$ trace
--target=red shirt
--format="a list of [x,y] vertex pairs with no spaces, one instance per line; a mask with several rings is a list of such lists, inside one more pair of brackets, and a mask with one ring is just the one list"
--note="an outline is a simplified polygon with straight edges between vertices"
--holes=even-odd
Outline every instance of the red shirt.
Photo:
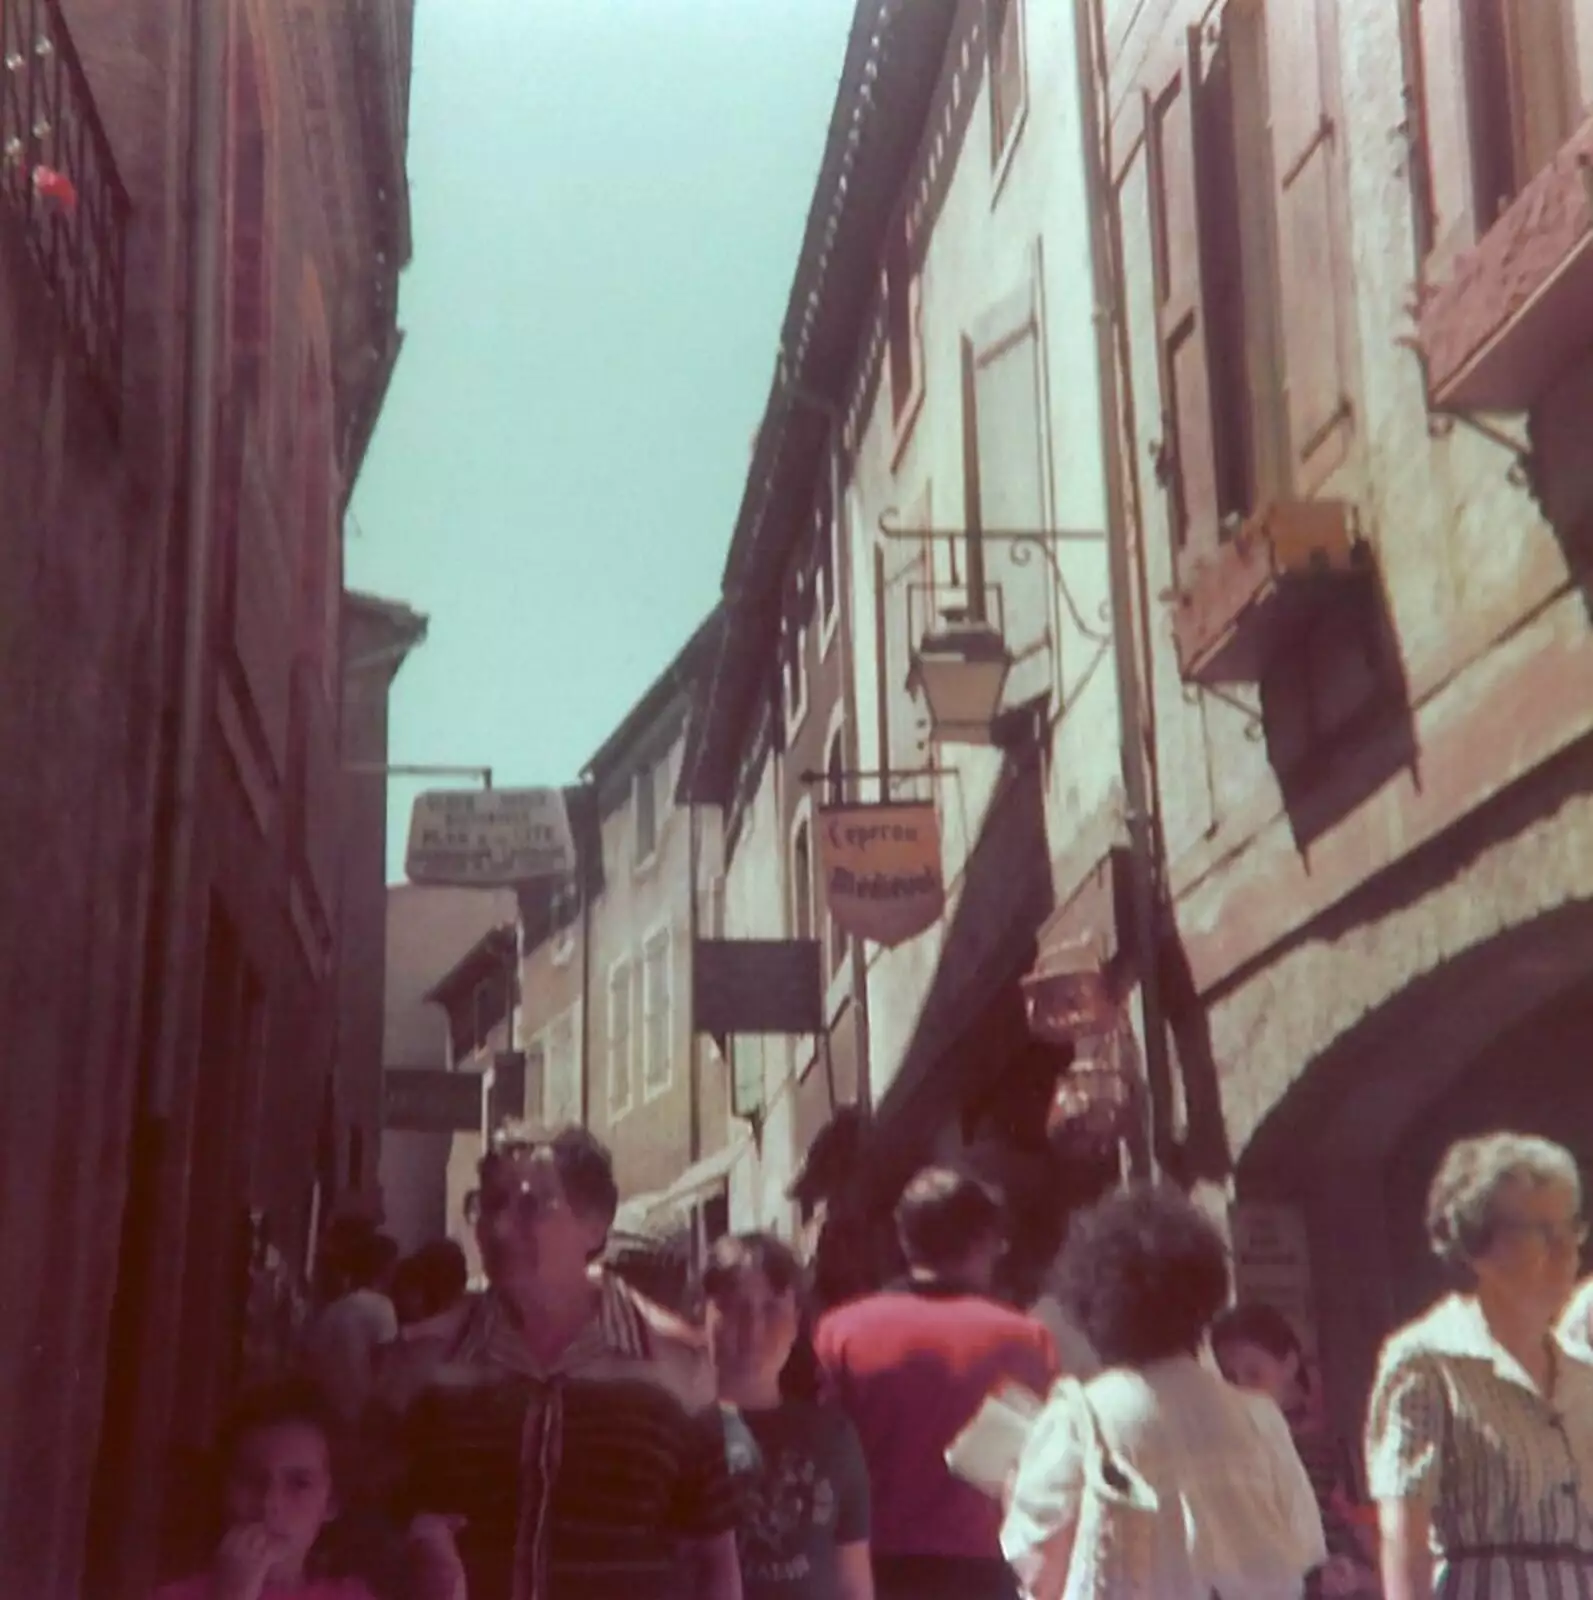
[[1037,1321],[989,1299],[932,1288],[889,1290],[835,1309],[820,1320],[815,1339],[817,1354],[835,1398],[849,1415],[861,1439],[873,1496],[871,1547],[875,1557],[909,1555],[1000,1560],[1000,1507],[994,1500],[954,1477],[944,1462],[945,1452],[993,1389],[1013,1380],[1044,1396],[1059,1374],[1051,1335]]

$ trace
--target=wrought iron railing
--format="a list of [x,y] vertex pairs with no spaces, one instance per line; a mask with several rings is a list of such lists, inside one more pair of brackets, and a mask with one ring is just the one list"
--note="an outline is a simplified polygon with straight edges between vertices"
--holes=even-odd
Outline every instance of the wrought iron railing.
[[130,203],[58,0],[0,0],[0,210],[19,222],[26,247],[60,309],[76,357],[103,398],[113,422],[119,419],[123,347],[126,240]]

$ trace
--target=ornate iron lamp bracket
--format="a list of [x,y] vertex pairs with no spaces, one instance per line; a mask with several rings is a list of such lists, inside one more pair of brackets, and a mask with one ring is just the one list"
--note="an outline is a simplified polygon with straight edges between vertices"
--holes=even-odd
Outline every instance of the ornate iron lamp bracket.
[[[985,544],[1001,544],[1008,547],[1008,558],[1014,566],[1027,566],[1037,552],[1049,567],[1064,604],[1076,629],[1085,637],[1103,645],[1110,642],[1111,634],[1086,621],[1062,570],[1056,548],[1063,544],[1105,544],[1107,537],[1105,530],[964,528],[918,530],[899,526],[897,508],[884,509],[878,520],[879,532],[887,541],[966,545],[974,538]],[[1109,624],[1112,615],[1109,599],[1099,606],[1097,621]]]

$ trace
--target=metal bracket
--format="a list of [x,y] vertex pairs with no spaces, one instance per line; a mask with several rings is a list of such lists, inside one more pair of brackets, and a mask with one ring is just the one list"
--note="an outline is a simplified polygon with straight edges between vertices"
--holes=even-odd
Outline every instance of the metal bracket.
[[1450,436],[1458,423],[1509,453],[1514,458],[1507,474],[1507,481],[1514,487],[1532,490],[1534,486],[1534,457],[1530,444],[1484,420],[1475,413],[1463,412],[1429,413],[1428,432],[1431,438],[1438,439]]
[[849,769],[838,772],[803,771],[799,776],[799,782],[805,786],[814,787],[836,782],[872,780],[881,781],[888,786],[893,783],[924,779],[939,780],[955,778],[959,775],[956,768],[931,766],[917,769]]
[[[965,545],[975,538],[984,544],[1003,544],[1009,547],[1009,559],[1015,567],[1028,565],[1037,551],[1047,562],[1074,626],[1083,636],[1098,643],[1110,643],[1112,635],[1086,622],[1062,571],[1055,547],[1062,544],[1105,544],[1108,536],[1104,530],[1057,529],[910,529],[899,526],[897,508],[884,509],[877,522],[881,536],[892,541]],[[1110,600],[1102,602],[1097,614],[1100,622],[1111,623]]]
[[1259,707],[1245,702],[1229,692],[1202,683],[1185,683],[1183,687],[1183,698],[1186,704],[1196,705],[1203,696],[1210,696],[1238,713],[1245,719],[1244,736],[1249,741],[1255,743],[1263,739],[1265,730],[1263,713]]

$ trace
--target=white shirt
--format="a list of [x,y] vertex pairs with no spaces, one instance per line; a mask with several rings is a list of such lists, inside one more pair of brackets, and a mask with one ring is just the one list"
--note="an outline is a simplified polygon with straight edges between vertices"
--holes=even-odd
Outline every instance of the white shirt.
[[1094,1377],[1100,1370],[1099,1358],[1086,1335],[1063,1309],[1060,1298],[1049,1292],[1042,1295],[1030,1309],[1029,1314],[1043,1325],[1052,1338],[1058,1358],[1060,1371],[1065,1375],[1083,1381]]
[[[1305,1575],[1327,1558],[1317,1501],[1281,1414],[1269,1399],[1239,1391],[1189,1356],[1152,1364],[1141,1371],[1110,1368],[1084,1386],[1109,1450],[1142,1477],[1158,1497],[1151,1593],[1158,1600],[1209,1600],[1214,1591],[1225,1600],[1283,1600],[1300,1594]],[[1079,1518],[1087,1457],[1083,1418],[1068,1387],[1055,1391],[1026,1445],[1002,1536],[1003,1552],[1020,1572],[1033,1571],[1042,1548]]]
[[349,1418],[359,1415],[373,1388],[377,1351],[398,1339],[399,1329],[395,1310],[389,1297],[368,1288],[350,1292],[326,1307],[312,1325],[306,1338],[305,1355],[308,1369],[331,1401]]

